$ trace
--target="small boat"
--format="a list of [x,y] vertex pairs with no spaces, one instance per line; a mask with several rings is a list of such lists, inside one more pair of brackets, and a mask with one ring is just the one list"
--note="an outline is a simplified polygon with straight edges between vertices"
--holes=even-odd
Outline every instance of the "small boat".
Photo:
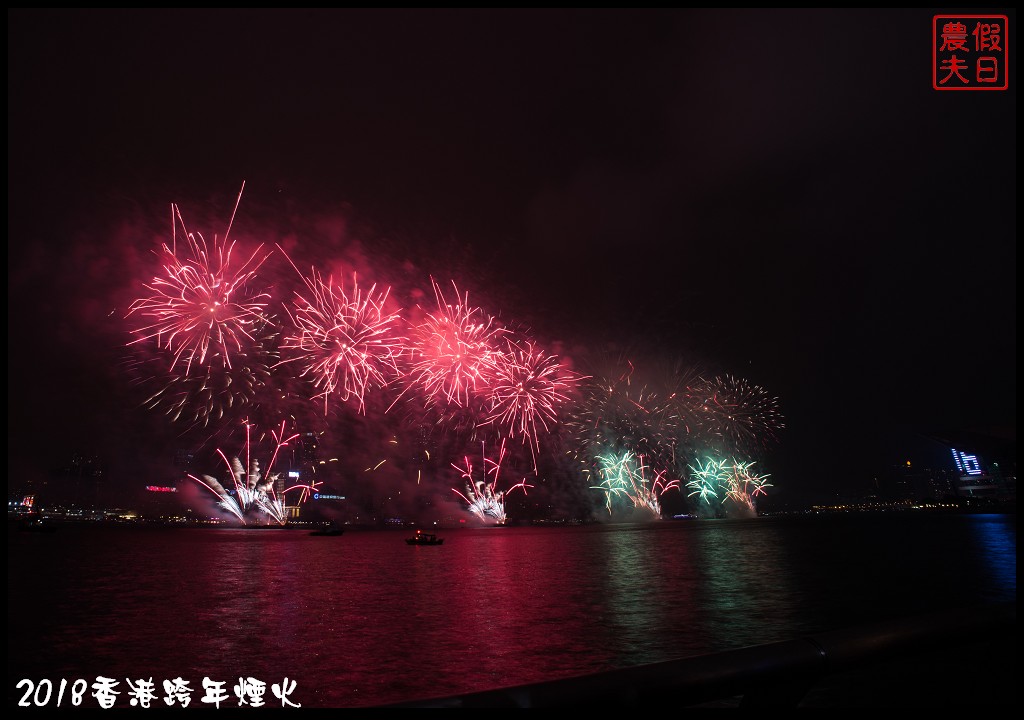
[[24,519],[19,525],[19,530],[23,532],[52,533],[56,532],[57,528],[56,526],[39,518]]
[[405,539],[408,545],[440,545],[444,542],[443,538],[438,538],[435,534],[429,533],[425,533],[418,529],[414,537]]
[[312,536],[340,536],[344,533],[344,529],[341,527],[330,525],[308,533]]

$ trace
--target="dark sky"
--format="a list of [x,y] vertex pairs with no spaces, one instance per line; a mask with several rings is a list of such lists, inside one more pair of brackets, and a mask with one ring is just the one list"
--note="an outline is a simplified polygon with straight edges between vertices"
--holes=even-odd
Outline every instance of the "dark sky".
[[167,238],[172,201],[212,234],[227,219],[244,180],[238,227],[251,231],[262,221],[283,237],[309,217],[332,217],[372,253],[374,238],[430,267],[491,289],[480,301],[576,351],[615,345],[639,356],[684,357],[748,379],[778,396],[788,424],[776,455],[766,462],[780,488],[805,496],[862,481],[879,467],[911,457],[922,463],[945,462],[944,450],[921,436],[979,428],[1015,437],[1015,36],[1012,32],[1007,92],[936,92],[930,82],[932,10],[810,11],[687,11],[9,10],[9,472],[27,473],[83,447],[99,448],[115,465],[142,426],[117,365],[125,304],[152,249]]

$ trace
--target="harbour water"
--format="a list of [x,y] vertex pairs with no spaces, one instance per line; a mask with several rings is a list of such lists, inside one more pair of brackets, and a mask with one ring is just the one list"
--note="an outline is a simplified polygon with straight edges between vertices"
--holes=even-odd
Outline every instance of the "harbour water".
[[163,681],[181,678],[191,684],[194,706],[201,706],[204,677],[223,682],[231,707],[238,703],[231,689],[250,676],[266,683],[265,701],[281,706],[270,685],[296,682],[288,700],[305,708],[365,706],[468,692],[608,670],[777,641],[871,622],[1016,600],[1016,515],[900,513],[540,527],[487,528],[440,531],[444,545],[412,547],[403,542],[409,530],[349,530],[337,537],[311,537],[307,531],[66,524],[53,534],[8,532],[8,705],[15,706],[30,682],[109,678],[119,681],[116,705],[129,707],[128,680],[151,679],[163,708]]

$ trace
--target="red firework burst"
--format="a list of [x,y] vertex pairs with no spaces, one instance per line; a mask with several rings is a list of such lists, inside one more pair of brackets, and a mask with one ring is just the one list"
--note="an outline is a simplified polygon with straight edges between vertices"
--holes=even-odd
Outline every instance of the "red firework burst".
[[418,326],[415,335],[414,359],[408,375],[410,383],[426,394],[428,404],[467,406],[471,396],[492,383],[498,359],[497,342],[506,332],[491,317],[478,308],[469,306],[468,293],[460,297],[454,282],[456,302],[452,304],[447,303],[437,282],[431,279],[437,303],[437,313],[427,312],[425,321]]
[[[246,349],[256,343],[255,336],[268,322],[265,312],[269,294],[254,290],[251,286],[259,268],[272,253],[264,253],[262,244],[243,262],[233,262],[234,242],[227,242],[235,212],[222,241],[215,236],[211,247],[201,235],[188,232],[177,206],[172,204],[172,246],[162,245],[160,253],[164,273],[145,286],[152,294],[133,301],[128,313],[144,319],[144,325],[135,329],[136,338],[129,345],[155,340],[158,347],[171,353],[171,371],[182,364],[187,375],[194,363],[202,364],[215,358],[226,367],[231,368],[233,353],[244,354]],[[187,258],[177,256],[176,230],[179,223],[187,241]]]
[[385,387],[399,372],[395,359],[402,353],[404,339],[395,334],[398,313],[386,313],[385,306],[391,288],[377,291],[375,283],[364,294],[354,273],[349,291],[329,277],[326,283],[314,268],[311,277],[302,279],[310,292],[308,298],[298,292],[293,302],[295,311],[286,308],[296,331],[285,337],[281,348],[293,351],[294,357],[284,362],[297,362],[302,368],[301,376],[311,376],[318,391],[314,398],[323,398],[325,415],[329,398],[336,392],[342,401],[356,399],[360,411],[365,411],[365,394],[370,389]]
[[519,436],[529,441],[534,454],[539,448],[539,431],[548,432],[557,420],[559,406],[569,398],[565,393],[578,382],[578,378],[563,367],[556,356],[547,354],[536,347],[531,340],[520,345],[510,342],[508,352],[497,355],[496,370],[490,388],[490,411],[483,424],[495,424],[505,429],[509,437]]

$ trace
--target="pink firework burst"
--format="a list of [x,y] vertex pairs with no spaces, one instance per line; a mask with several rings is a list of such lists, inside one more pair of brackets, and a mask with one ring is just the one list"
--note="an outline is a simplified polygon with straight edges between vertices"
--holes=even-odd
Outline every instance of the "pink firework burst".
[[426,320],[416,329],[416,342],[413,352],[414,359],[409,374],[410,382],[421,390],[431,404],[466,406],[470,403],[471,396],[490,384],[493,379],[499,354],[495,346],[505,332],[491,317],[478,308],[469,306],[468,293],[460,297],[454,282],[456,304],[446,302],[439,285],[431,278],[437,303],[437,313],[426,312]]
[[492,424],[502,427],[512,439],[518,436],[530,443],[534,458],[539,447],[540,432],[548,432],[558,420],[558,407],[568,399],[567,393],[580,379],[565,369],[555,356],[538,349],[531,340],[520,345],[509,341],[509,351],[497,356],[494,377],[490,387],[490,411],[483,424]]
[[313,398],[323,398],[325,415],[329,398],[336,393],[342,401],[356,399],[360,411],[365,412],[365,395],[368,390],[385,387],[399,372],[395,359],[402,353],[404,339],[396,335],[397,313],[389,313],[384,309],[391,288],[378,291],[375,283],[363,293],[354,272],[349,290],[340,283],[336,285],[330,276],[326,282],[314,268],[309,278],[302,276],[309,295],[297,293],[293,301],[294,309],[287,309],[295,330],[284,338],[282,348],[293,351],[294,357],[284,362],[297,362],[302,368],[301,376],[310,376],[319,392]]
[[[155,340],[158,347],[171,353],[171,370],[182,364],[187,375],[193,365],[215,358],[230,369],[233,353],[240,353],[257,342],[254,337],[268,322],[265,312],[269,295],[252,289],[251,285],[260,267],[272,253],[263,253],[261,244],[244,262],[233,262],[234,242],[228,243],[228,237],[241,197],[241,191],[223,240],[215,237],[210,247],[201,234],[188,232],[177,206],[172,204],[172,247],[163,244],[160,253],[164,273],[145,286],[152,294],[133,301],[128,314],[144,318],[144,324],[135,330],[136,338],[129,345]],[[187,241],[188,257],[178,257],[176,231],[179,223]]]

